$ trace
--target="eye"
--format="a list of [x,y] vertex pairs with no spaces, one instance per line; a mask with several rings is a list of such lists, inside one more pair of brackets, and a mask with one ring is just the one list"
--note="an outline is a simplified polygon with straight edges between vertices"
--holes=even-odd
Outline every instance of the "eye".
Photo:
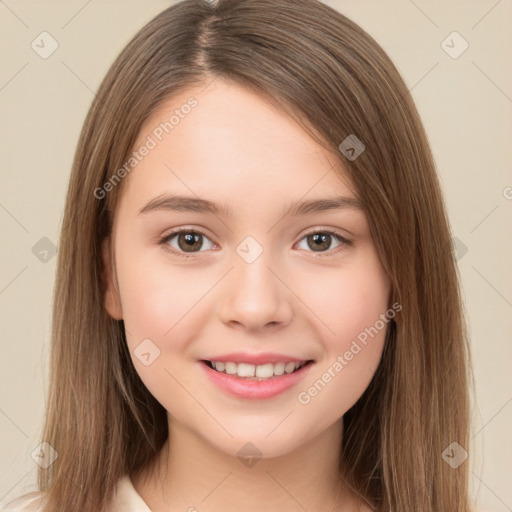
[[313,250],[310,252],[319,253],[314,256],[324,256],[326,252],[329,256],[333,252],[331,244],[334,240],[338,242],[338,249],[341,245],[341,249],[334,251],[336,253],[343,249],[346,245],[352,245],[352,242],[334,231],[329,229],[318,229],[304,236],[301,240],[306,240],[307,247]]
[[[211,249],[214,245],[205,234],[200,231],[187,228],[182,228],[169,233],[160,240],[160,245],[173,254],[183,257],[191,257],[194,253],[201,252],[201,248],[206,240],[211,244],[207,249]],[[315,256],[331,255],[333,251],[337,253],[345,247],[352,245],[352,242],[334,231],[329,229],[319,229],[305,235],[301,240],[306,240],[307,249],[313,249],[309,252],[317,253]],[[331,246],[333,241],[338,241],[338,250],[333,250]]]
[[[186,253],[202,252],[195,249],[199,249],[202,247],[204,240],[209,240],[205,234],[199,231],[185,228],[173,231],[160,240],[160,244],[172,253],[184,257],[190,257]],[[176,242],[178,246],[177,248],[171,243]],[[172,239],[176,238],[176,240]]]

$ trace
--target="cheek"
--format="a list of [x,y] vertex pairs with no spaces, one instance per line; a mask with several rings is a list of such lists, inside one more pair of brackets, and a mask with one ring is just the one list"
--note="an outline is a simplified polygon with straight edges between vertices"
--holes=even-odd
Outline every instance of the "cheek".
[[[118,258],[118,273],[127,343],[134,366],[144,384],[153,396],[168,410],[181,411],[191,407],[190,399],[179,383],[185,383],[186,379],[182,376],[180,361],[186,351],[191,323],[198,323],[199,306],[198,302],[207,292],[211,285],[207,283],[202,284],[182,267],[169,265],[162,256],[156,258],[150,254],[137,253],[135,247],[129,258]],[[186,382],[186,389],[194,389],[190,382]]]
[[310,414],[327,414],[326,422],[333,421],[346,412],[362,395],[371,381],[380,361],[390,320],[394,315],[389,306],[390,282],[375,255],[370,255],[356,265],[340,269],[339,273],[324,283],[324,303],[316,302],[314,306],[321,314],[322,322],[327,326],[323,338],[326,357],[321,360],[315,373],[300,390],[297,397],[298,403]]
[[[314,280],[315,286],[305,286],[302,292],[302,296],[307,297],[307,305],[315,314],[322,325],[323,339],[328,352],[347,350],[353,340],[372,326],[380,319],[380,315],[385,314],[388,307],[390,283],[377,258],[372,253],[366,257],[359,259],[330,273],[318,274]],[[364,334],[359,337],[364,339]]]
[[161,254],[155,257],[148,251],[147,255],[139,255],[133,254],[124,260],[119,259],[119,278],[124,321],[127,332],[131,333],[133,342],[146,338],[155,339],[159,344],[171,338],[179,328],[183,320],[189,321],[190,315],[194,315],[194,307],[208,290],[207,283],[202,284],[196,273],[189,272],[183,267],[168,264]]

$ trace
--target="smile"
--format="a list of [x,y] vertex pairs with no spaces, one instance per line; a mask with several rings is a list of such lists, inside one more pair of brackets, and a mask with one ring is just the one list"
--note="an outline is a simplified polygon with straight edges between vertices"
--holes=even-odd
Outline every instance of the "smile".
[[275,377],[293,373],[306,365],[311,361],[295,362],[289,362],[269,363],[257,365],[246,363],[227,362],[205,361],[210,367],[218,372],[249,379],[258,380],[269,379]]
[[252,364],[240,362],[199,360],[198,363],[205,373],[210,382],[223,392],[236,398],[251,399],[267,399],[275,397],[295,386],[309,373],[314,364],[313,360],[294,362],[282,362],[258,364]]

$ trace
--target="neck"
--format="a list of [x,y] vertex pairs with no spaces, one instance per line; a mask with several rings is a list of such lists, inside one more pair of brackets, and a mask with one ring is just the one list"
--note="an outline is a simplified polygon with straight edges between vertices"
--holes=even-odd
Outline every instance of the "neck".
[[340,483],[339,458],[342,436],[342,419],[336,422],[319,436],[302,445],[292,452],[278,457],[249,460],[225,453],[196,435],[174,419],[169,419],[169,436],[152,468],[131,476],[134,487],[153,512],[168,512],[179,510],[208,512],[221,510],[227,512],[244,510],[248,512],[294,510],[301,510],[329,512],[333,510],[346,512],[354,510],[354,496],[348,488]]

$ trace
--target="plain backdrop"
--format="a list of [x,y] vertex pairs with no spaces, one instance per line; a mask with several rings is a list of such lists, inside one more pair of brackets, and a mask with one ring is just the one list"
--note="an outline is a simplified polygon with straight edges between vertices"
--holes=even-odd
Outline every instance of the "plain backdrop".
[[[512,511],[511,431],[512,423],[512,171],[512,67],[512,2],[508,0],[449,1],[429,0],[361,1],[330,0],[326,2],[359,24],[377,40],[393,60],[411,90],[423,120],[434,153],[454,235],[470,330],[477,390],[471,446],[465,447],[470,455],[472,492],[481,510]],[[144,24],[173,2],[157,0],[131,1],[80,0],[48,1],[0,0],[0,66],[1,156],[0,222],[2,237],[2,261],[0,272],[1,340],[0,375],[0,502],[35,487],[36,465],[31,456],[40,441],[48,376],[51,303],[56,264],[54,249],[58,239],[71,164],[80,129],[97,88],[117,54]],[[51,38],[40,33],[47,32],[59,47],[45,59],[41,53],[51,50]]]

